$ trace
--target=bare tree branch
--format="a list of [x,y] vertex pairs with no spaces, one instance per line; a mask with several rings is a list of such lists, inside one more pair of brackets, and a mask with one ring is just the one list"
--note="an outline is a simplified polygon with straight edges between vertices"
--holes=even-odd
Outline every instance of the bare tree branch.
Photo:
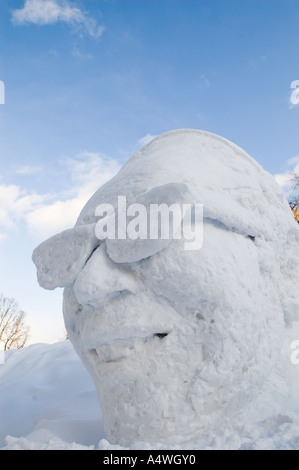
[[24,320],[25,316],[25,312],[22,311],[15,300],[6,297],[2,294],[0,294],[0,341],[2,344],[4,351],[10,349],[15,348],[19,349],[24,347],[28,339],[29,335],[29,327],[26,325]]

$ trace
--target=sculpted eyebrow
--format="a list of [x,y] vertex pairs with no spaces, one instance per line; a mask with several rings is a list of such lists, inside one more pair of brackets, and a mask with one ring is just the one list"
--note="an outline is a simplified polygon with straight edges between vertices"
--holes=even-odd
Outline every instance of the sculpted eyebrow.
[[40,285],[46,289],[52,290],[58,287],[65,287],[73,282],[82,268],[83,268],[101,242],[96,238],[95,231],[95,224],[78,226],[60,233],[52,237],[41,244],[34,250],[32,258],[37,268],[38,278]]

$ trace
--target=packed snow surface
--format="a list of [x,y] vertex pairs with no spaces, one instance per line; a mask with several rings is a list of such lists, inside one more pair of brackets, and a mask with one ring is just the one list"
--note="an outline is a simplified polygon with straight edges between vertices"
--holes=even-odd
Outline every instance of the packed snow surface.
[[[67,450],[118,450],[124,448],[110,443],[104,431],[96,392],[93,384],[68,340],[51,345],[43,344],[32,345],[21,350],[14,350],[7,352],[5,365],[0,366],[0,450],[52,450],[56,449]],[[294,413],[278,414],[261,421],[232,430],[227,424],[221,428],[210,441],[198,441],[197,445],[187,446],[188,449],[299,449],[299,415]],[[174,446],[155,443],[136,442],[125,449],[184,449],[184,446]],[[296,370],[299,375],[299,364]]]
[[[297,285],[299,280],[299,232],[287,202],[273,177],[240,148],[219,136],[197,130],[180,130],[166,133],[152,141],[129,159],[118,174],[96,192],[83,209],[74,228],[53,237],[38,247],[33,256],[41,286],[48,289],[64,286],[64,317],[69,339],[91,375],[99,395],[105,431],[109,442],[127,447],[139,441],[167,445],[189,446],[204,442],[210,443],[221,430],[244,429],[264,420],[273,419],[278,426],[294,426],[289,414],[297,409],[298,374],[290,359],[290,343],[299,338],[298,325],[299,301]],[[109,204],[116,213],[115,220],[129,214],[119,209],[119,196],[125,197],[129,207],[150,207],[154,204],[199,204],[203,206],[203,244],[199,250],[186,250],[184,238],[154,239],[147,237],[121,237],[102,239],[95,237],[99,204]],[[194,237],[198,227],[194,222]]]

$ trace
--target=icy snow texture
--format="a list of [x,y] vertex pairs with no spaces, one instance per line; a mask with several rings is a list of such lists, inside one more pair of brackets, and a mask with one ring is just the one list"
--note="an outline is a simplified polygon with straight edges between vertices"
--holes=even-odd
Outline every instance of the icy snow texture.
[[[138,441],[171,445],[189,445],[203,439],[210,440],[220,427],[249,424],[285,410],[293,410],[296,406],[297,375],[289,355],[290,342],[298,337],[297,323],[298,305],[298,228],[280,189],[273,178],[240,148],[222,138],[206,132],[191,130],[180,130],[167,133],[153,140],[131,158],[114,178],[99,189],[82,210],[75,228],[50,239],[35,250],[33,258],[37,265],[41,285],[46,288],[64,287],[64,318],[70,340],[92,376],[98,391],[107,436],[111,442],[126,446]],[[174,240],[162,246],[151,240],[107,240],[95,246],[94,236],[96,207],[102,203],[110,203],[116,208],[118,195],[126,195],[128,203],[169,203],[167,187],[172,189],[175,198],[174,202],[204,204],[204,244],[200,251],[185,251],[183,240]]]
[[[104,432],[95,387],[68,340],[51,345],[41,344],[32,345],[21,350],[7,351],[5,365],[0,366],[0,450],[12,450],[116,450],[123,449],[119,446],[111,444]],[[261,422],[239,426],[234,429],[228,426],[220,427],[210,441],[198,440],[196,444],[186,447],[191,449],[299,449],[299,414],[289,413],[274,415]],[[136,442],[130,445],[129,449],[171,449],[180,450],[184,447],[157,443]],[[296,371],[299,375],[299,366],[295,366]]]

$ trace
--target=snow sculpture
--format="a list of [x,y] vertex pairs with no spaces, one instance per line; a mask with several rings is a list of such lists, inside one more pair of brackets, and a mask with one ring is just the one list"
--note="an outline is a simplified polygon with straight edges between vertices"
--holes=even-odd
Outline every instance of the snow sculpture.
[[[74,228],[57,235],[41,244],[34,252],[33,259],[37,267],[39,283],[44,288],[64,287],[64,319],[69,338],[93,378],[98,391],[106,432],[111,442],[126,445],[139,441],[185,444],[208,438],[217,430],[250,421],[293,406],[296,371],[290,360],[290,343],[294,337],[299,303],[296,287],[298,280],[298,227],[280,189],[272,176],[240,148],[219,136],[198,130],[177,130],[160,135],[131,157],[118,174],[96,192],[83,209]],[[125,195],[129,204],[133,202],[148,204],[154,194],[154,201],[163,203],[167,194],[175,198],[175,202],[203,203],[203,247],[198,250],[184,250],[184,239],[162,240],[99,240],[95,234],[97,219],[96,208],[105,202],[116,208],[119,195]]]

